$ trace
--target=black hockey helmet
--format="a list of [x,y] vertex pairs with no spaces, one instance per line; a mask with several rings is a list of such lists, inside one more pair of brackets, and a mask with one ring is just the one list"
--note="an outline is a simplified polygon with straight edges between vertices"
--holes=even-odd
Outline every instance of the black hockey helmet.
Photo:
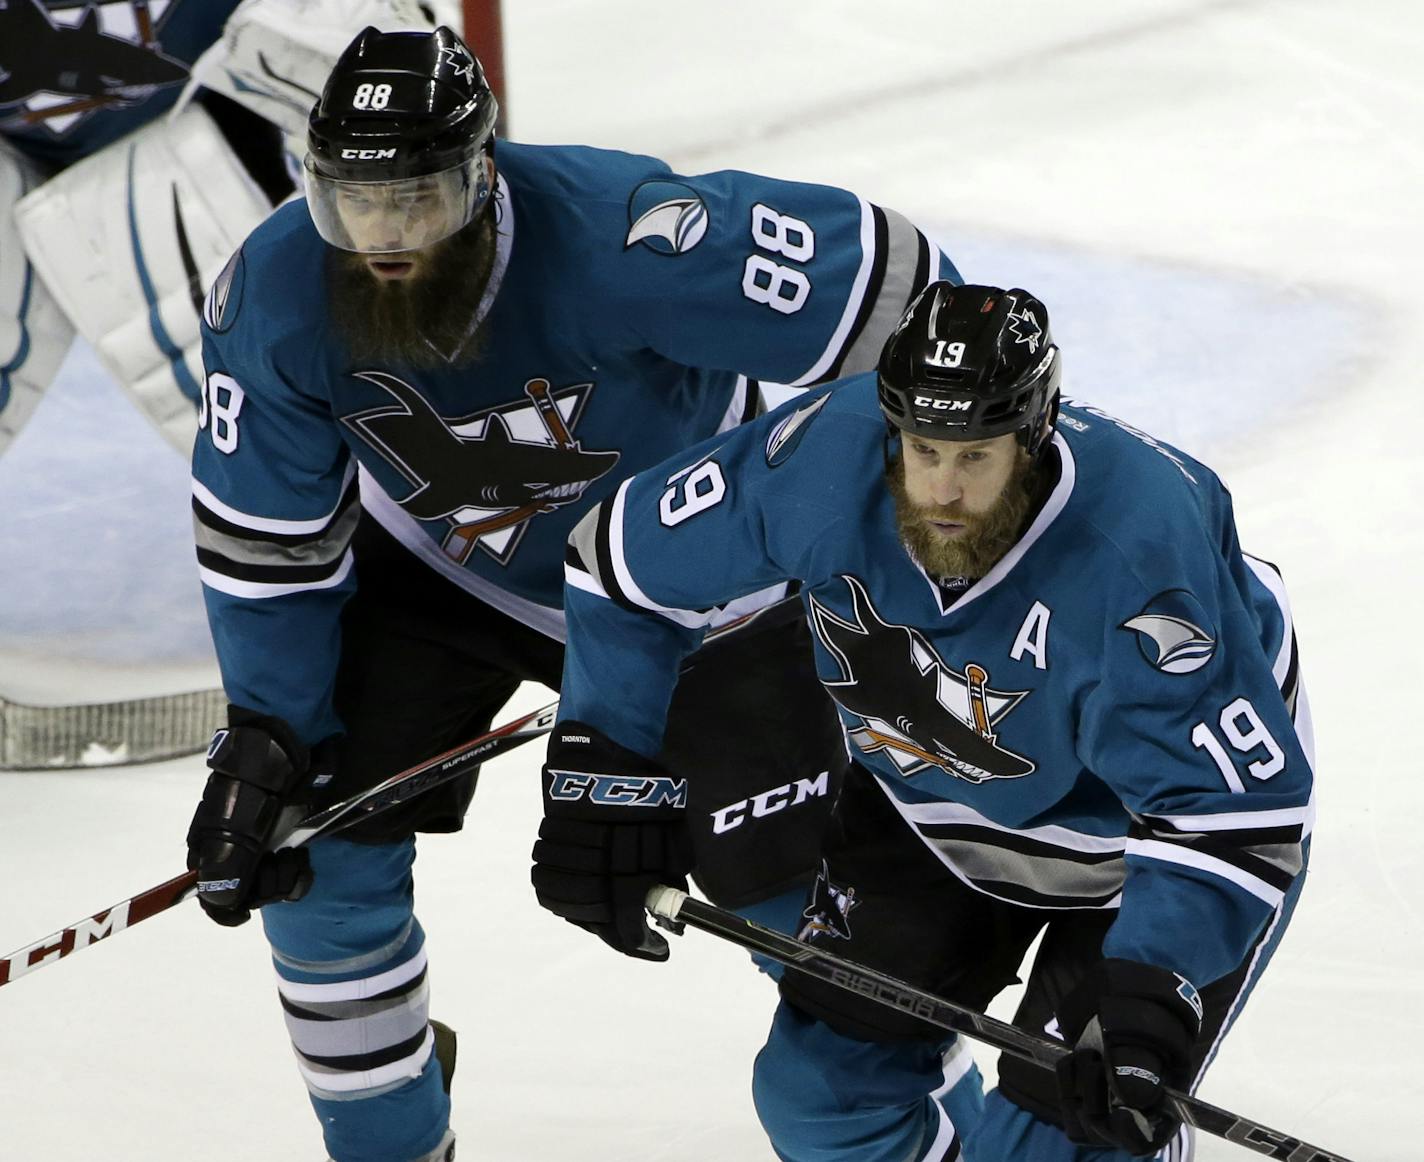
[[[491,192],[484,157],[492,145],[498,106],[478,61],[455,32],[444,26],[432,31],[381,32],[369,26],[350,43],[339,58],[309,119],[306,181],[309,207],[319,231],[328,242],[341,248],[369,252],[411,249],[437,241],[471,221]],[[354,230],[350,220],[360,211],[385,213],[378,230]]]
[[1051,338],[1046,307],[1027,291],[941,281],[929,285],[915,299],[883,348],[878,367],[878,398],[888,423],[899,431],[935,440],[983,440],[1015,432],[1031,455],[1037,453],[1052,430],[1061,378],[1061,358]]

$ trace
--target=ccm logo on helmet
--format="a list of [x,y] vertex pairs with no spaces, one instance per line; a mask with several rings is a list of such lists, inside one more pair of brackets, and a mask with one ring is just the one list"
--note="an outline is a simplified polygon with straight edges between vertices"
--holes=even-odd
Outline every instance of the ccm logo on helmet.
[[950,411],[962,411],[971,409],[973,400],[961,400],[939,399],[923,396],[915,396],[914,401],[915,406],[929,408],[933,410]]
[[382,160],[395,158],[397,150],[393,148],[381,149],[366,149],[344,148],[341,151],[341,158],[348,160]]

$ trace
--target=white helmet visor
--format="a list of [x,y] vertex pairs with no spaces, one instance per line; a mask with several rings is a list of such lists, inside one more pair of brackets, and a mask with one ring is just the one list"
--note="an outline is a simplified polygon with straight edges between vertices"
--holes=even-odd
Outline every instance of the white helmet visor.
[[342,181],[318,173],[310,153],[305,160],[305,185],[309,210],[321,238],[336,248],[366,254],[383,254],[417,250],[449,237],[470,222],[489,195],[489,185],[482,151],[455,167],[436,173],[387,181]]

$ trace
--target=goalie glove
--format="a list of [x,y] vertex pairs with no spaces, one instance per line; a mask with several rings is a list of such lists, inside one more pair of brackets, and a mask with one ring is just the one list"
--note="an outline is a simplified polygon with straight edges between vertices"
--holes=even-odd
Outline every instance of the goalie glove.
[[1057,1073],[1065,1133],[1075,1143],[1118,1148],[1136,1156],[1152,1155],[1172,1140],[1181,1122],[1166,1106],[1164,1088],[1187,1089],[1191,1079],[1195,1045],[1203,1019],[1200,996],[1188,980],[1166,969],[1130,960],[1109,958],[1099,962],[1060,1005],[1059,1026],[1073,1051],[1059,1062]]
[[691,838],[685,822],[687,781],[673,778],[653,762],[615,743],[597,729],[577,721],[565,721],[555,729],[543,774],[544,817],[534,849],[531,878],[541,906],[594,934],[625,955],[652,960],[666,960],[670,952],[666,940],[647,925],[644,896],[655,885],[666,884],[685,889],[693,862]]

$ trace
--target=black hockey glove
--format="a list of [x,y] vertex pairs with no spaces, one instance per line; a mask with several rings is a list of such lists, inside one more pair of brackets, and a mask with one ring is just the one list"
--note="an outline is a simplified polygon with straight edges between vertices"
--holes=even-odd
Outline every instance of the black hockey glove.
[[612,741],[596,729],[574,720],[560,723],[552,736],[543,777],[544,816],[533,852],[532,880],[540,905],[596,935],[627,956],[662,961],[670,955],[666,940],[648,926],[644,909],[645,892],[658,883],[687,888],[686,876],[693,864],[691,838],[685,822],[686,781],[674,779],[654,763]]
[[1109,958],[1099,962],[1060,1005],[1060,1030],[1074,1051],[1058,1064],[1057,1075],[1065,1132],[1074,1143],[1120,1148],[1136,1156],[1152,1155],[1170,1141],[1181,1123],[1165,1106],[1163,1086],[1184,1089],[1190,1084],[1194,1046],[1201,1028],[1201,1000],[1193,986],[1173,971],[1130,960]]
[[187,834],[187,867],[198,872],[198,899],[205,912],[220,925],[236,926],[249,920],[250,909],[280,900],[299,900],[310,886],[312,877],[308,855],[302,848],[267,851],[280,824],[292,823],[300,813],[300,802],[313,780],[312,756],[284,721],[229,705],[229,726],[216,732],[207,757],[211,772]]

